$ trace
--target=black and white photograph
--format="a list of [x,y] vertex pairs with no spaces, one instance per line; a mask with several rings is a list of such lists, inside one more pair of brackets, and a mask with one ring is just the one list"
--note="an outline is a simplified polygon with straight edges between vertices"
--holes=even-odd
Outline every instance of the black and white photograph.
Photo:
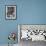
[[12,20],[16,19],[16,5],[7,5],[5,6],[6,8],[6,12],[5,14],[6,16],[5,15],[6,19],[10,19],[10,20],[14,19]]

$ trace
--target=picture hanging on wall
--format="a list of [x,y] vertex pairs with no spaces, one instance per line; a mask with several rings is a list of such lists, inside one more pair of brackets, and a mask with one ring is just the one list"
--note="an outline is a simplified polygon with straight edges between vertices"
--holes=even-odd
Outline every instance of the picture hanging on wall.
[[16,18],[16,5],[6,5],[5,8],[5,18],[9,20],[15,20]]

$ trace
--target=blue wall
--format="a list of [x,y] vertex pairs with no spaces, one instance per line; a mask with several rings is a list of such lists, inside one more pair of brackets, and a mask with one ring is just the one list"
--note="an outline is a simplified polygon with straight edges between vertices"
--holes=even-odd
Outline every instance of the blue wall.
[[[0,45],[1,43],[5,44],[6,43],[7,44],[8,43],[8,39],[7,39],[9,32],[14,32],[15,30],[16,34],[18,32],[17,28],[18,24],[46,24],[46,0],[0,0]],[[16,5],[17,7],[17,19],[15,20],[5,20],[5,5]],[[17,40],[16,38],[16,42],[17,44]]]

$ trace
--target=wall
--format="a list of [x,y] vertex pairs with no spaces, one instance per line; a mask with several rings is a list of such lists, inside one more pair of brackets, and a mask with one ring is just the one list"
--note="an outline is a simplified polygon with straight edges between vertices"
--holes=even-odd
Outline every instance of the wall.
[[[0,44],[7,44],[8,42],[7,35],[8,37],[9,32],[13,31],[14,32],[15,30],[16,34],[18,32],[17,27],[18,24],[46,24],[46,0],[0,0]],[[5,20],[5,5],[16,5],[17,7],[17,19],[15,20]],[[17,39],[16,42],[17,44]]]

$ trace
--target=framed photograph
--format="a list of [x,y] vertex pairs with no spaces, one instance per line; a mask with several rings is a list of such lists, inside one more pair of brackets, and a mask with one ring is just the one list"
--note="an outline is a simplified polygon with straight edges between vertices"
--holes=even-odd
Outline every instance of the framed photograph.
[[11,20],[15,20],[16,18],[16,5],[6,5],[5,8],[5,18]]

